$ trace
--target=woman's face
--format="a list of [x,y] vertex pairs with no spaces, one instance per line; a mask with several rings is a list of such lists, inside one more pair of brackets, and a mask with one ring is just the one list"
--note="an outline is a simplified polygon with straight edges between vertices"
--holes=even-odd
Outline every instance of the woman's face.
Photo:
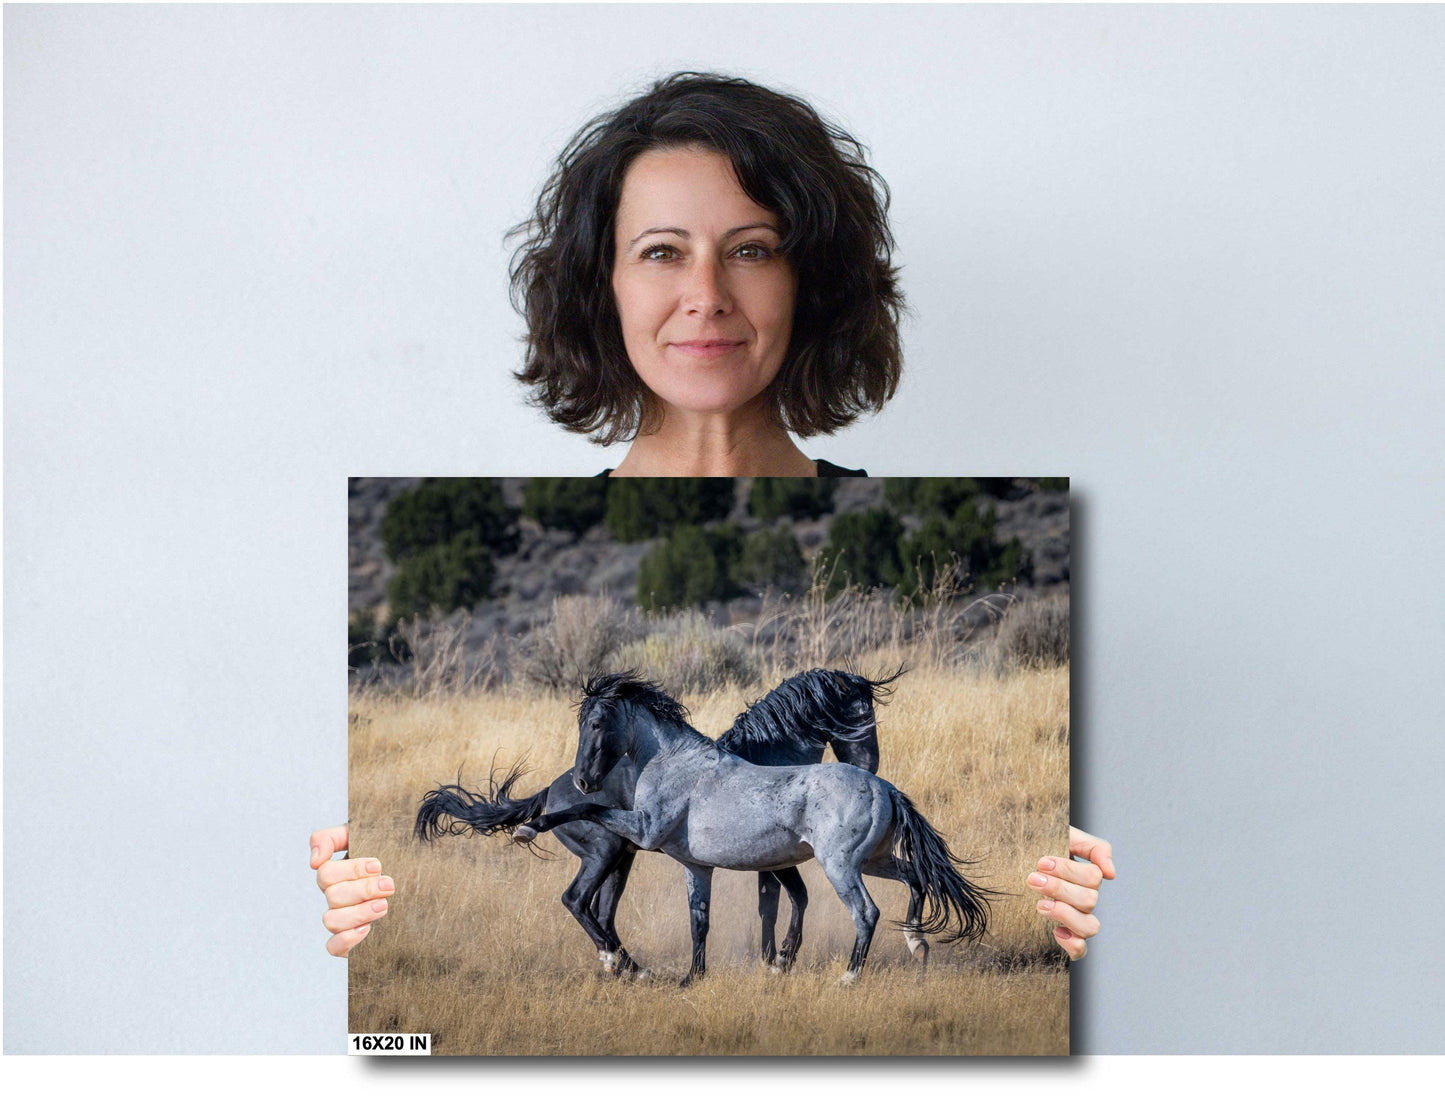
[[648,151],[634,160],[625,176],[616,218],[613,286],[628,358],[645,384],[669,409],[700,413],[730,413],[757,397],[776,377],[789,346],[796,290],[795,270],[777,251],[784,231],[779,216],[751,200],[741,188],[728,158],[700,147]]

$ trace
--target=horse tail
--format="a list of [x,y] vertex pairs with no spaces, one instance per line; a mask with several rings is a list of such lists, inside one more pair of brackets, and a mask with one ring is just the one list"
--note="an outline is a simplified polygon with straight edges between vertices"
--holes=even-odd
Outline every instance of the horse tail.
[[425,794],[418,810],[414,831],[416,838],[429,843],[444,835],[464,835],[469,832],[486,837],[527,822],[543,813],[548,793],[546,788],[529,798],[518,800],[510,798],[510,791],[523,772],[519,766],[513,766],[499,785],[492,774],[488,778],[488,792],[486,796],[466,790],[458,784],[441,785]]
[[890,793],[896,821],[894,834],[895,854],[901,861],[908,884],[924,896],[923,913],[917,926],[898,925],[928,935],[941,935],[941,941],[978,940],[984,935],[991,915],[990,902],[1003,893],[969,882],[958,869],[971,864],[957,857],[905,794],[890,785]]

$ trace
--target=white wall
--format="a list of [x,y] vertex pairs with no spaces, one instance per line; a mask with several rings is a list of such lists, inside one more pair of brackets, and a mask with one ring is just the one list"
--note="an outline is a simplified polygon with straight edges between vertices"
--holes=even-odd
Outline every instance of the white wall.
[[1445,907],[1430,889],[1443,795],[1437,695],[1445,654],[1439,433],[1445,429],[1445,14],[1439,7],[308,7],[7,7],[5,14],[5,1049],[337,1051],[344,1028],[344,968],[323,955],[318,898],[302,868],[307,831],[345,816],[343,480],[350,474],[590,474],[621,456],[549,427],[511,388],[520,322],[506,304],[504,230],[524,217],[552,157],[579,122],[656,76],[684,66],[735,72],[801,93],[864,139],[891,187],[910,318],[904,388],[884,414],[810,450],[878,474],[1070,474],[1075,482],[1076,822],[1115,841],[1122,879],[1105,893],[1105,933],[1076,977],[1076,1052],[1445,1049],[1445,986],[1433,961]]

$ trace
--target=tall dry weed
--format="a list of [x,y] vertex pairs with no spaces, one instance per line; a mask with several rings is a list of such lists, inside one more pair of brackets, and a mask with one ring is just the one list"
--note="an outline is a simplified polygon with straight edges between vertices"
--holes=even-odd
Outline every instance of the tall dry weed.
[[400,660],[405,650],[405,670],[400,680],[401,690],[414,697],[461,693],[492,687],[501,680],[501,671],[498,661],[501,636],[493,635],[474,647],[468,640],[472,619],[470,611],[461,610],[448,617],[435,612],[428,620],[417,616],[402,620],[390,640],[392,654]]
[[[901,654],[909,665],[943,670],[993,654],[989,644],[997,640],[1000,624],[1017,597],[1005,591],[973,596],[965,567],[956,560],[936,564],[927,579],[920,568],[916,593],[905,598],[886,587],[835,586],[830,572],[815,564],[811,586],[798,597],[765,594],[750,632],[750,644],[767,677],[779,678],[814,667],[837,665],[869,658],[876,661],[882,652]],[[1066,619],[1068,602],[1066,594],[1060,601]]]

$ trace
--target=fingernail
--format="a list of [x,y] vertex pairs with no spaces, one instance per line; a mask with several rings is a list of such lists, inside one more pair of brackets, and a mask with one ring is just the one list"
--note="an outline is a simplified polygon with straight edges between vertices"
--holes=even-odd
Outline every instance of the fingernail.
[[1062,926],[1057,926],[1054,931],[1055,936],[1062,940],[1070,939],[1074,936],[1071,930]]
[[382,876],[378,882],[378,888],[384,892],[389,892],[394,890],[394,883],[392,878],[388,876]]
[[1039,867],[1044,870],[1054,870],[1056,867],[1056,861],[1050,857],[1044,857],[1039,860]]
[[1043,899],[1037,904],[1037,908],[1041,911],[1048,911],[1052,910],[1055,904],[1055,901],[1051,899]]
[[370,874],[376,874],[382,869],[378,859],[369,859],[365,865],[365,871]]
[[1048,881],[1045,875],[1034,873],[1029,875],[1027,881],[1029,885],[1038,888],[1046,886]]
[[372,910],[377,913],[385,913],[388,907],[388,903],[386,899],[372,901]]
[[365,936],[369,931],[371,927],[369,923],[367,924],[356,928],[355,932],[358,937]]

